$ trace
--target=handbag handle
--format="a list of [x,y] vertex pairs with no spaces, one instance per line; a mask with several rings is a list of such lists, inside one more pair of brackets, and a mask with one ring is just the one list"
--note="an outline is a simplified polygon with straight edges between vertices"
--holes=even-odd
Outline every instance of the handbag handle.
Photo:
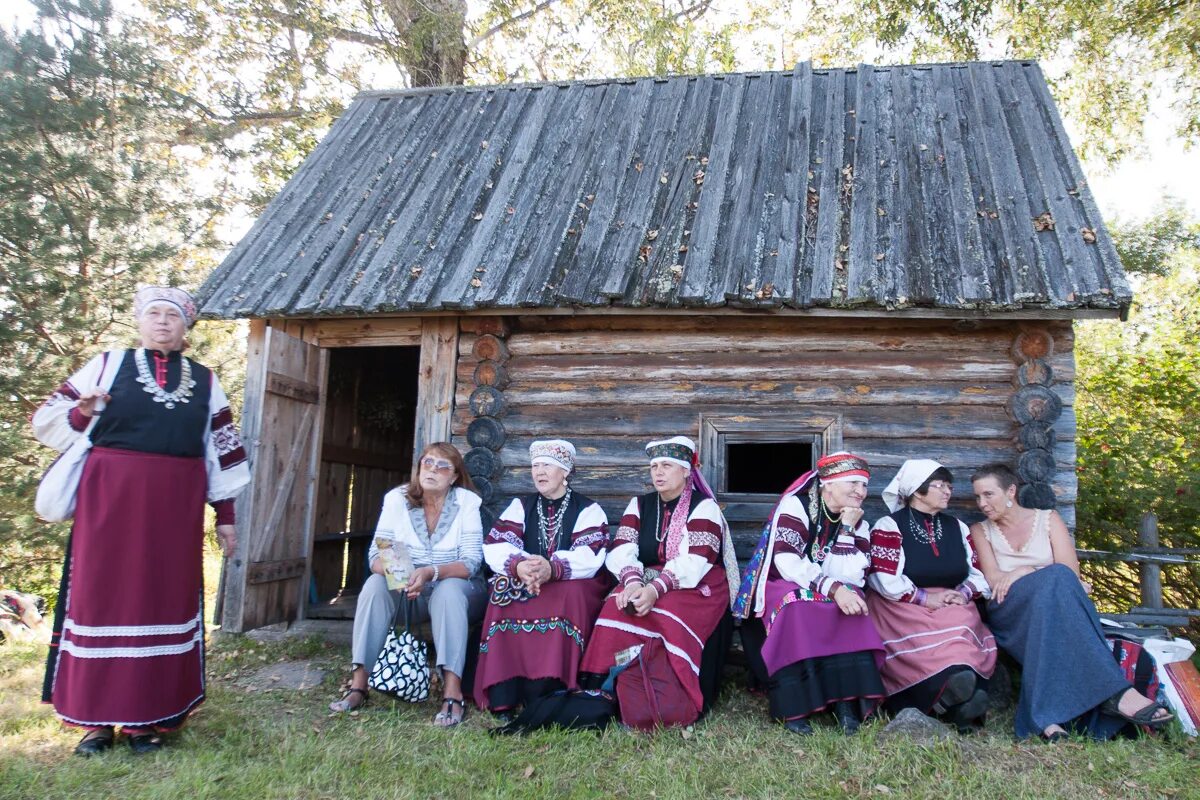
[[403,606],[404,624],[405,632],[411,634],[412,632],[412,622],[413,610],[417,601],[415,598],[406,598]]

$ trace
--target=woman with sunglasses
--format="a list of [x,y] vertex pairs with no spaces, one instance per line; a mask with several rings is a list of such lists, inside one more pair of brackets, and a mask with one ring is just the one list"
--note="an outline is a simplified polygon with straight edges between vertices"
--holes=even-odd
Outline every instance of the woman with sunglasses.
[[973,600],[991,595],[974,553],[967,525],[946,512],[952,493],[952,473],[935,460],[906,460],[882,496],[891,513],[874,524],[871,534],[871,568],[867,601],[871,615],[887,652],[881,675],[888,696],[886,707],[894,713],[909,706],[942,717],[964,732],[973,728],[988,710],[987,683],[996,666],[996,641],[984,623]]
[[[405,597],[415,600],[413,623],[430,621],[439,670],[443,680],[443,706],[433,721],[436,726],[451,727],[461,723],[464,714],[462,676],[468,650],[468,633],[471,622],[482,618],[487,599],[486,585],[479,573],[482,557],[481,499],[476,493],[458,450],[447,442],[429,444],[417,462],[410,482],[387,493],[369,556],[371,572],[359,595],[354,620],[350,687],[342,698],[330,704],[331,711],[344,712],[363,706],[367,699],[367,677],[379,654],[400,603]],[[389,590],[386,576],[391,562],[380,550],[379,542],[404,544],[413,564],[404,589]]]

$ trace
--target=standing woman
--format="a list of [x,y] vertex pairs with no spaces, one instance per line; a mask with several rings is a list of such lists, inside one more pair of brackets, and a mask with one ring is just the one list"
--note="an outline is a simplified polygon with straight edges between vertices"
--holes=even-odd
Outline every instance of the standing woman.
[[[486,587],[479,573],[482,557],[481,499],[475,492],[459,451],[451,443],[441,442],[428,445],[417,460],[410,482],[387,492],[368,556],[371,573],[358,596],[352,636],[351,684],[344,696],[329,705],[333,712],[347,712],[366,704],[368,675],[381,651],[401,601],[416,600],[412,623],[431,621],[438,668],[443,678],[443,706],[432,722],[441,728],[460,724],[465,711],[461,678],[466,661],[470,623],[481,619],[486,601]],[[387,565],[376,542],[381,539],[404,544],[415,568],[408,576],[407,589],[388,590]]]
[[1113,657],[1097,613],[1079,576],[1076,550],[1064,522],[1056,511],[1026,509],[1017,502],[1017,476],[1004,464],[990,464],[981,468],[971,477],[977,505],[987,519],[971,526],[971,535],[984,574],[992,588],[992,599],[988,606],[989,623],[999,645],[1022,665],[1022,677],[1015,719],[1016,737],[1040,736],[1052,742],[1065,736],[1068,729],[1100,739],[1112,738],[1130,723],[1159,728],[1174,718],[1167,709],[1132,688]]
[[473,696],[479,705],[504,716],[535,699],[557,690],[578,688],[577,677],[581,657],[611,580],[602,569],[608,545],[607,519],[600,505],[574,490],[566,481],[574,466],[576,451],[571,443],[562,439],[532,442],[530,452],[535,495],[514,498],[484,539],[483,555],[493,573]]
[[606,599],[584,656],[581,671],[602,676],[617,663],[617,653],[655,638],[663,641],[672,668],[699,715],[708,709],[718,694],[724,653],[721,645],[709,649],[706,644],[727,618],[731,598],[737,587],[737,564],[726,522],[695,464],[696,445],[690,438],[679,436],[649,443],[645,448],[650,460],[650,474],[655,491],[630,500],[606,558],[606,566],[617,579],[619,587]]
[[996,643],[973,601],[991,594],[977,563],[967,525],[945,512],[952,494],[952,473],[941,464],[931,460],[906,460],[882,496],[892,514],[879,520],[872,529],[868,606],[887,653],[880,673],[888,694],[887,707],[893,713],[907,707],[942,715],[962,731],[969,730],[988,709],[987,682],[996,667]]
[[156,733],[179,728],[205,695],[202,551],[205,500],[216,510],[218,537],[227,556],[236,546],[233,499],[250,480],[245,455],[223,391],[211,370],[183,356],[186,330],[195,322],[195,304],[189,294],[175,287],[153,287],[140,289],[133,300],[142,346],[132,350],[113,350],[95,357],[63,384],[33,415],[34,434],[43,443],[63,451],[83,434],[93,442],[78,485],[73,528],[68,542],[43,695],[65,722],[89,730],[74,752],[87,757],[111,748],[118,725],[135,753],[155,752],[163,745]]

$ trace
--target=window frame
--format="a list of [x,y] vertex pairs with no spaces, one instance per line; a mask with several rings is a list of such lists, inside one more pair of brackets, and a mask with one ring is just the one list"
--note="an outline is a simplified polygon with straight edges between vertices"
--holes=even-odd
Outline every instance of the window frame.
[[[843,419],[842,414],[823,411],[810,411],[763,415],[700,415],[700,450],[703,462],[701,467],[729,521],[761,521],[765,504],[768,508],[778,500],[778,494],[731,492],[727,490],[727,449],[728,444],[789,441],[811,443],[813,463],[805,469],[812,469],[819,458],[842,449]],[[798,477],[806,470],[800,470],[792,478]]]

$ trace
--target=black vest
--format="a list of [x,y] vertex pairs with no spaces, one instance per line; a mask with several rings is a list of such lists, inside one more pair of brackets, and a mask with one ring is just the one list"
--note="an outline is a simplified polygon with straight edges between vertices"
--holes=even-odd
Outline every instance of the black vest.
[[[891,515],[900,530],[905,558],[904,573],[918,588],[955,588],[967,578],[969,569],[968,558],[957,518],[944,513],[938,513],[935,518],[907,507]],[[937,543],[937,556],[929,544],[920,541],[913,535],[911,524],[925,530],[926,520],[935,525],[940,522],[942,530],[942,537]]]
[[[643,565],[648,567],[662,564],[666,562],[665,549],[666,536],[662,529],[665,514],[659,514],[660,502],[658,492],[652,492],[638,497],[638,504],[640,521],[639,540],[639,559]],[[697,492],[693,492],[687,513],[688,517],[706,497]],[[670,510],[674,515],[679,497],[669,502],[661,504],[662,508]],[[662,542],[658,541],[659,534],[664,538]]]
[[539,501],[543,504],[543,512],[549,517],[546,506],[550,505],[556,508],[563,498],[552,501],[547,500],[538,493],[520,499],[525,512],[524,535],[524,549],[529,554],[548,558],[554,552],[570,548],[577,519],[582,510],[595,502],[580,493],[572,491],[558,534],[556,542],[551,543],[551,552],[544,552],[539,531],[538,506]]
[[[211,374],[207,368],[191,360],[191,375],[195,385],[187,403],[177,402],[172,410],[156,400],[137,380],[138,374],[133,350],[126,350],[110,391],[111,398],[92,431],[91,440],[95,446],[182,457],[200,457],[204,455],[203,439],[206,426],[210,425]],[[180,382],[182,355],[174,351],[168,356],[166,388],[173,392]],[[152,374],[154,369],[153,353],[147,352],[147,362]],[[78,387],[83,391],[91,387]],[[119,353],[109,357],[121,357]]]

